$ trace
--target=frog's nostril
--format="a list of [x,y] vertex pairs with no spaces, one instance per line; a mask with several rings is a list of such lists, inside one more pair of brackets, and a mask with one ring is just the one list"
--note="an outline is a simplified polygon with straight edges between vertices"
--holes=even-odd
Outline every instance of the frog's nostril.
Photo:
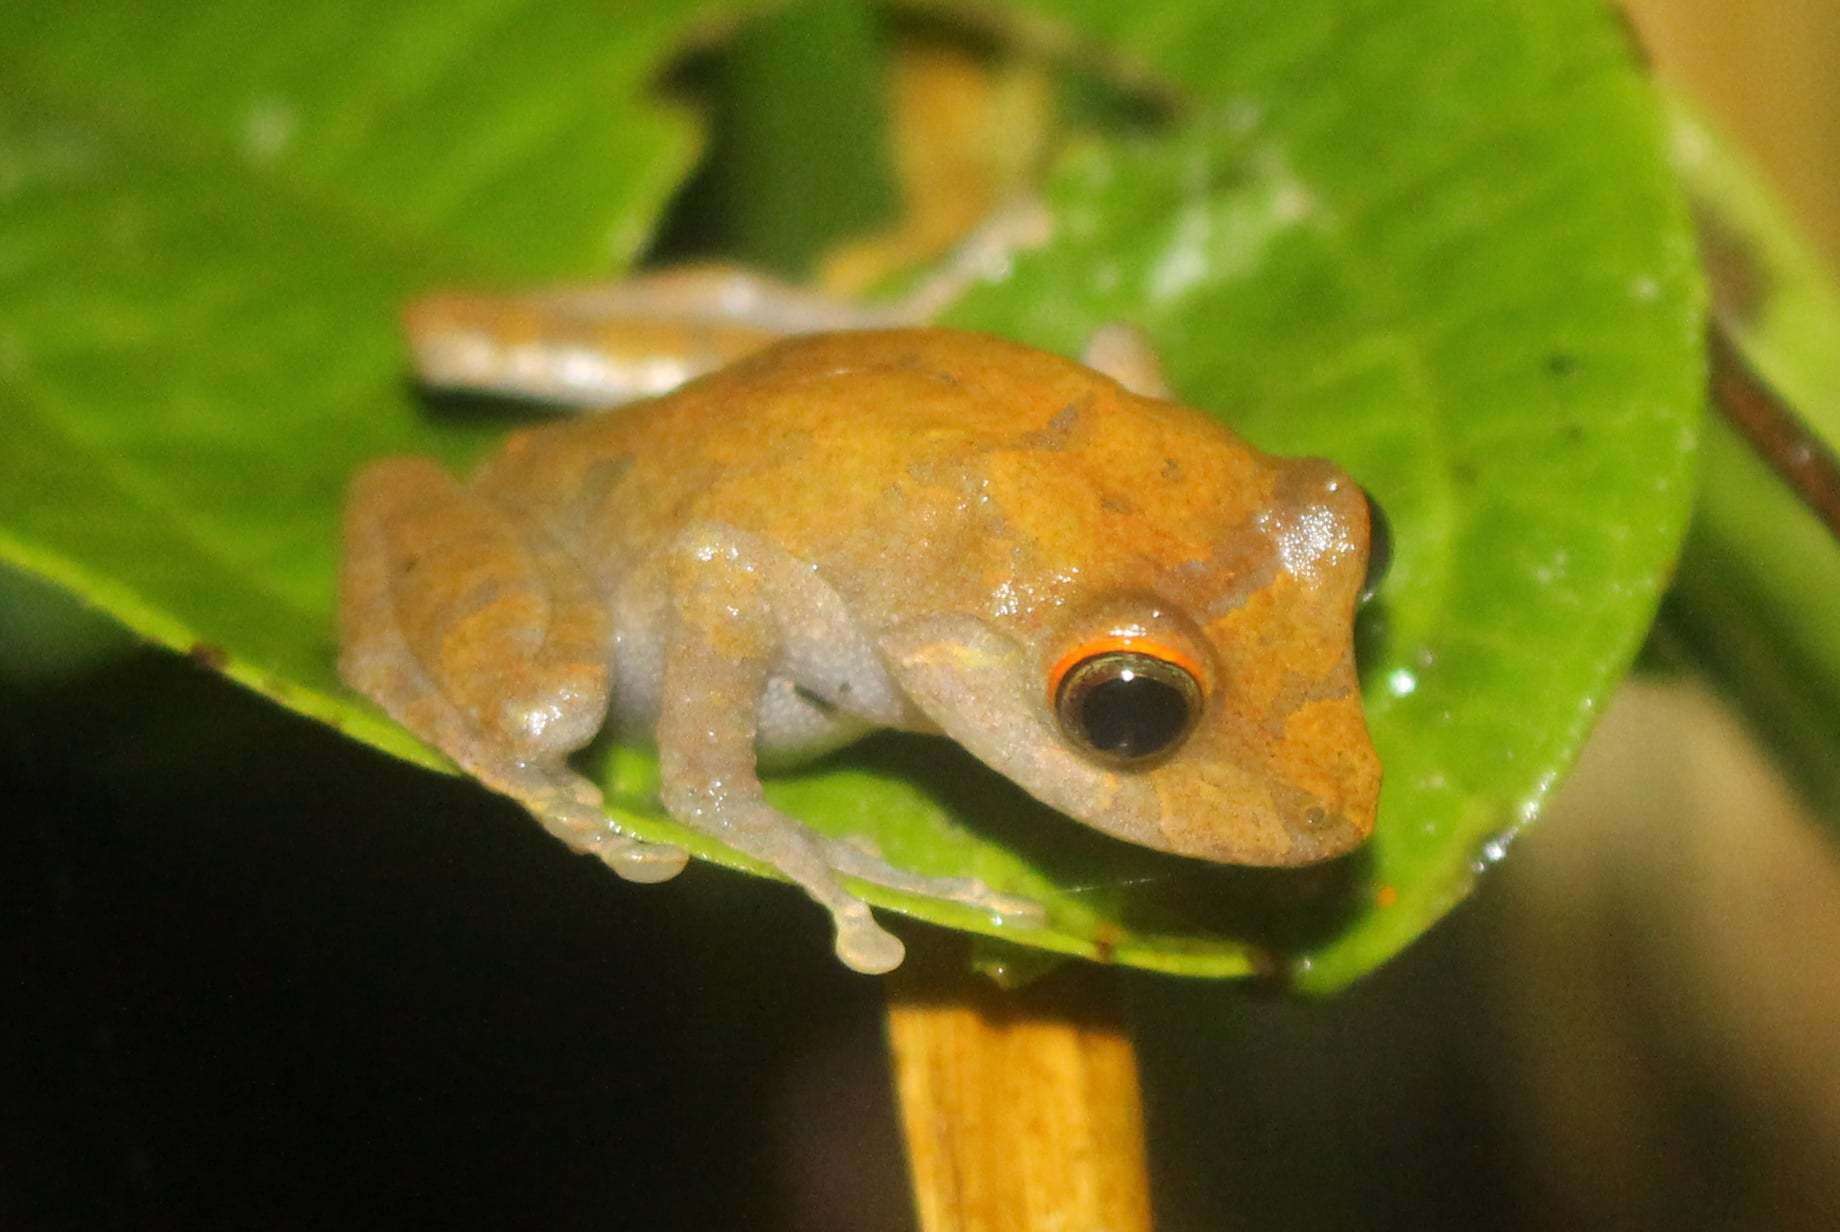
[[1344,815],[1313,805],[1292,818],[1287,826],[1292,849],[1285,863],[1306,864],[1341,856],[1358,847],[1364,836]]

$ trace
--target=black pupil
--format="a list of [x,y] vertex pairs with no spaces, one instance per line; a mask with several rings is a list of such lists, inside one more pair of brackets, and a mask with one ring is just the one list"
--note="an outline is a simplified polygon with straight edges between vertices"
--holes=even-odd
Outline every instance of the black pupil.
[[1163,751],[1184,732],[1189,720],[1188,701],[1182,691],[1165,681],[1127,669],[1088,688],[1078,702],[1079,719],[1086,739],[1096,749],[1122,759],[1143,758]]

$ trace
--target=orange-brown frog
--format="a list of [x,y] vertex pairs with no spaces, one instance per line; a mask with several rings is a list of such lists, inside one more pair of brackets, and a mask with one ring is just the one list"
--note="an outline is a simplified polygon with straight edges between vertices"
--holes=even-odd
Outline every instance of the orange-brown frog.
[[942,734],[1071,819],[1130,842],[1215,862],[1292,866],[1347,853],[1371,831],[1380,776],[1357,689],[1350,628],[1369,572],[1370,506],[1359,486],[1331,463],[1266,456],[1208,417],[1163,399],[1152,364],[1128,333],[1102,330],[1084,365],[991,336],[899,325],[926,308],[849,311],[737,272],[703,269],[592,291],[503,300],[445,297],[412,308],[409,333],[423,377],[432,383],[603,404],[649,394],[648,401],[515,434],[464,484],[425,459],[380,460],[357,476],[348,501],[341,606],[344,678],[484,783],[520,801],[553,833],[635,881],[669,878],[685,861],[680,849],[633,840],[601,811],[599,790],[565,764],[607,721],[657,742],[664,806],[675,819],[775,868],[832,912],[841,960],[870,973],[898,965],[903,947],[839,881],[852,877],[1010,913],[1031,910],[972,881],[929,879],[887,866],[866,846],[824,838],[763,801],[756,763],[814,757],[880,727]]

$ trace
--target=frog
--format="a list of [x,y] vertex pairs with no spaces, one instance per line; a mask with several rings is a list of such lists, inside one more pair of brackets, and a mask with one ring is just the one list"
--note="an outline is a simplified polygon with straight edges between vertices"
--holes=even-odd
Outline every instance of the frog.
[[[867,840],[826,837],[766,801],[762,769],[810,762],[880,729],[948,739],[1074,824],[1144,847],[1212,863],[1295,868],[1351,853],[1373,830],[1382,771],[1363,717],[1352,625],[1382,561],[1378,507],[1334,462],[1265,454],[1212,416],[1174,401],[1151,346],[1127,326],[1100,328],[1078,361],[993,335],[929,325],[943,293],[927,285],[894,307],[846,306],[738,268],[701,266],[595,287],[509,295],[435,293],[404,310],[412,360],[425,385],[575,404],[585,412],[515,431],[464,480],[426,458],[382,458],[357,472],[346,499],[339,610],[342,679],[485,786],[518,801],[548,832],[633,882],[665,881],[686,865],[682,847],[639,839],[603,810],[602,791],[569,761],[604,730],[657,748],[661,808],[687,830],[713,838],[795,884],[831,915],[837,958],[865,974],[897,967],[905,948],[850,887],[855,881],[965,904],[994,918],[1040,925],[1040,906],[970,879],[926,876],[890,865]],[[956,269],[960,283],[982,268],[975,244]]]

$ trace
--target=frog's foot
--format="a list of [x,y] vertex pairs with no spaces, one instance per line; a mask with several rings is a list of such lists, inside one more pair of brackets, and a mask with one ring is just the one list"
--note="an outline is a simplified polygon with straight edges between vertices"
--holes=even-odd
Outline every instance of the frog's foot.
[[601,794],[590,782],[568,771],[548,771],[507,791],[535,816],[545,830],[577,851],[597,857],[624,880],[639,883],[663,882],[676,876],[687,864],[687,853],[675,845],[642,841],[627,834],[601,807]]
[[905,954],[902,942],[876,922],[868,906],[838,882],[823,842],[800,823],[777,812],[747,791],[737,797],[710,790],[672,791],[667,787],[667,807],[680,822],[710,835],[777,871],[830,913],[835,931],[834,948],[837,957],[849,968],[867,974],[882,974],[899,966]]
[[[671,565],[673,619],[665,650],[663,701],[656,729],[664,806],[677,821],[773,868],[830,913],[836,930],[835,953],[849,967],[867,973],[881,973],[899,964],[904,950],[899,940],[876,923],[868,907],[842,884],[842,877],[857,878],[913,894],[963,902],[983,912],[1039,918],[1039,909],[968,879],[930,878],[892,868],[872,850],[824,837],[766,803],[757,774],[762,698],[771,700],[770,678],[780,661],[837,662],[853,631],[846,620],[826,625],[824,595],[814,591],[810,570],[732,528],[709,523],[687,529]],[[878,689],[871,674],[849,693],[853,705],[869,707]],[[815,697],[837,684],[835,670],[805,683]],[[824,637],[821,649],[786,637],[789,626],[808,639]],[[785,738],[783,714],[769,728],[769,744]],[[871,708],[856,712],[864,721],[894,717]]]
[[905,945],[896,937],[875,922],[867,906],[860,901],[853,899],[842,911],[832,911],[835,930],[834,951],[840,961],[853,970],[866,974],[884,974],[900,966],[905,956]]
[[1036,926],[1046,922],[1046,912],[1041,904],[1031,899],[994,890],[980,879],[969,877],[941,877],[924,875],[897,868],[887,863],[870,845],[858,840],[823,839],[820,846],[830,867],[839,874],[905,893],[962,904],[988,915],[997,922]]
[[596,804],[586,804],[558,796],[538,796],[520,801],[545,828],[576,850],[596,858],[627,881],[668,881],[683,871],[690,858],[683,849],[668,842],[647,842],[630,836]]

